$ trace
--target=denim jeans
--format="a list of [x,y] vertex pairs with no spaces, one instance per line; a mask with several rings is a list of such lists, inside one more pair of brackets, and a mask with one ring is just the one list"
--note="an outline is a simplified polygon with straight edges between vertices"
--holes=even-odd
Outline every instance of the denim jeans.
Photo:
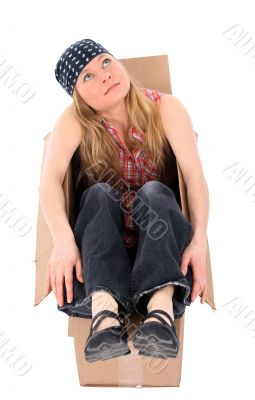
[[136,244],[127,249],[121,236],[124,228],[124,211],[121,200],[121,193],[107,183],[102,182],[94,184],[84,191],[80,202],[78,216],[74,228],[74,236],[81,255],[83,268],[84,284],[78,281],[73,269],[73,302],[67,303],[66,289],[64,284],[64,304],[61,308],[58,304],[57,309],[71,316],[87,318],[92,318],[91,305],[91,294],[97,291],[106,291],[114,297],[119,306],[119,311],[126,315],[130,314],[134,310],[142,315],[147,314],[147,303],[155,290],[171,284],[175,285],[173,297],[173,310],[175,319],[183,317],[186,306],[191,304],[191,293],[193,282],[192,268],[188,266],[188,273],[184,276],[180,269],[181,255],[191,239],[192,225],[183,214],[172,189],[159,181],[149,181],[136,191],[136,196],[131,209],[133,224],[138,237]]

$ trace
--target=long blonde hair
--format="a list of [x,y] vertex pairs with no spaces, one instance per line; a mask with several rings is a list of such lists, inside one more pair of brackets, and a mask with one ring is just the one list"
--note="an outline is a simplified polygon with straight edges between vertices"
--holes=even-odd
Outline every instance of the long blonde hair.
[[[101,121],[101,116],[97,114],[95,110],[84,102],[75,87],[74,90],[73,99],[75,110],[79,121],[82,127],[83,136],[77,152],[79,157],[79,169],[75,185],[77,186],[82,182],[88,187],[94,183],[99,182],[108,182],[112,186],[120,190],[124,180],[123,169],[120,163],[118,145],[112,136],[106,130]],[[167,184],[170,184],[176,172],[175,156],[169,143],[164,133],[159,108],[141,89],[142,85],[129,74],[130,84],[130,88],[128,93],[125,98],[126,105],[131,124],[139,132],[141,131],[144,135],[144,143],[140,142],[136,138],[129,136],[125,138],[128,146],[129,145],[136,149],[142,149],[147,153],[158,172],[159,180]],[[109,172],[110,174],[110,183],[109,180]]]

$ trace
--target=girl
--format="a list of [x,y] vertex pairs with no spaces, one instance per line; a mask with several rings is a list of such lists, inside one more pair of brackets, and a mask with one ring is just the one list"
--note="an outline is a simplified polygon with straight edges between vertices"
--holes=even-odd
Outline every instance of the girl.
[[[183,316],[185,309],[200,294],[202,304],[206,296],[205,257],[206,253],[206,229],[208,214],[208,192],[189,116],[181,103],[173,96],[154,89],[144,88],[130,75],[121,62],[100,44],[90,39],[83,39],[72,44],[63,52],[56,65],[55,76],[62,88],[71,96],[73,101],[59,118],[51,134],[41,175],[40,190],[40,203],[51,233],[54,245],[48,265],[46,284],[48,292],[52,286],[58,303],[57,308],[69,315],[92,319],[90,332],[84,348],[85,358],[91,362],[129,354],[127,330],[123,318],[135,310],[143,316],[132,343],[143,355],[162,358],[177,357],[179,346],[174,320]],[[81,193],[78,214],[73,230],[69,224],[66,216],[62,184],[71,159],[75,162],[77,193]],[[185,217],[181,210],[178,194],[176,158],[181,168],[187,186],[193,226]]]

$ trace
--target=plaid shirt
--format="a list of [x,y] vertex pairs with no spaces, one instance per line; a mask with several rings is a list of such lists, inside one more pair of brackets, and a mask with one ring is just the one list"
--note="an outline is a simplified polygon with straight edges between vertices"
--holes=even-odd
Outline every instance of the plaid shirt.
[[[123,185],[124,187],[122,193],[122,205],[125,209],[124,216],[124,231],[122,236],[125,246],[129,248],[134,245],[138,237],[133,225],[131,211],[130,213],[131,206],[137,190],[147,182],[153,180],[158,180],[158,173],[145,152],[140,149],[131,153],[126,147],[119,136],[117,131],[110,122],[103,118],[102,122],[108,132],[113,136],[117,143],[119,148],[119,155],[123,171],[124,180],[127,185]],[[139,88],[159,106],[161,98],[164,93],[155,89],[143,88]],[[144,137],[142,132],[137,132],[135,128],[133,126],[128,132],[143,143]],[[129,186],[128,190],[125,186]]]

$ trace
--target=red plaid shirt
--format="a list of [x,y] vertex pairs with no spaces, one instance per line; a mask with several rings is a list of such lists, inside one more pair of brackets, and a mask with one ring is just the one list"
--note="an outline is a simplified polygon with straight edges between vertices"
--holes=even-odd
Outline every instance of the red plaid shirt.
[[[122,167],[123,167],[124,182],[130,185],[128,191],[125,184],[122,193],[122,206],[125,207],[124,218],[124,232],[122,236],[125,246],[129,248],[134,245],[138,237],[133,225],[130,209],[137,190],[147,182],[153,180],[158,180],[158,174],[153,164],[145,152],[140,149],[138,150],[134,150],[131,154],[119,136],[117,130],[112,126],[110,122],[103,118],[102,122],[106,129],[114,138],[118,144],[119,148],[119,155]],[[139,88],[159,106],[161,98],[164,93],[155,89],[143,88]],[[135,128],[131,127],[129,133],[142,142],[144,139],[143,133],[137,132]]]

